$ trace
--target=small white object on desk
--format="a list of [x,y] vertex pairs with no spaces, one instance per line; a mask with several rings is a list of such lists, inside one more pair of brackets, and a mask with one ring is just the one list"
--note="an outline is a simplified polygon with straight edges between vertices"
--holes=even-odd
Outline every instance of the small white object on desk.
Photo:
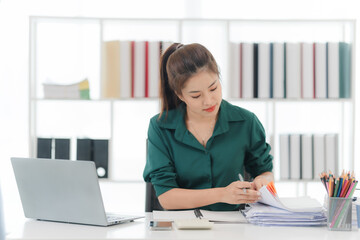
[[209,222],[208,220],[204,219],[179,219],[174,221],[174,225],[175,225],[177,229],[182,230],[187,230],[211,229],[214,224],[213,222]]

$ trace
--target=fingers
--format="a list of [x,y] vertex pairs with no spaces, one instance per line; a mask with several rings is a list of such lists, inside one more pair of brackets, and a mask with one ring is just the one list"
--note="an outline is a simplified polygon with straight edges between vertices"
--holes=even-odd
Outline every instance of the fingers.
[[235,181],[236,187],[241,188],[253,189],[254,188],[254,184],[253,182],[241,181],[237,181],[236,183]]

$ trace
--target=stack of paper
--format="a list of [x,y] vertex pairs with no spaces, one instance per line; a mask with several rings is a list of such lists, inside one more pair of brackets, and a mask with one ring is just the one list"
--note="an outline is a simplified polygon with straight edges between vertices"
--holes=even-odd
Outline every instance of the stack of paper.
[[326,225],[326,217],[322,206],[318,201],[309,197],[289,198],[279,198],[272,182],[266,186],[263,186],[260,190],[262,198],[258,203],[250,204],[251,208],[245,211],[246,219],[251,223],[261,225],[294,226],[309,226]]
[[251,208],[247,211],[245,213],[247,220],[251,223],[259,225],[278,226],[309,226],[326,225],[326,217],[322,211],[318,212],[294,212],[273,207],[259,203],[254,203],[256,204],[251,204]]

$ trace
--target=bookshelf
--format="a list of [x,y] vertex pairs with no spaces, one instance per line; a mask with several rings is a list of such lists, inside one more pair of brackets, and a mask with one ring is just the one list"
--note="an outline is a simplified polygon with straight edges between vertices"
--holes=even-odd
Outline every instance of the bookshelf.
[[[101,67],[103,56],[102,43],[110,40],[157,41],[167,41],[187,43],[198,42],[204,45],[212,52],[220,67],[223,87],[223,97],[234,104],[253,111],[259,118],[263,124],[273,149],[275,178],[279,181],[279,134],[300,133],[320,133],[335,132],[339,134],[339,169],[354,169],[355,83],[355,20],[332,19],[312,20],[290,19],[267,20],[239,19],[128,19],[31,16],[30,21],[30,54],[29,77],[30,81],[29,104],[29,132],[30,156],[36,156],[36,136],[68,136],[75,142],[77,137],[109,138],[109,170],[110,180],[143,182],[141,178],[142,167],[145,160],[145,141],[149,118],[159,112],[159,102],[157,98],[100,99],[102,69]],[[235,42],[295,42],[345,41],[352,44],[351,91],[351,98],[339,99],[249,99],[232,98],[230,94],[230,43]],[[91,100],[51,100],[43,98],[41,83],[49,78],[56,81],[67,79],[64,83],[78,81],[85,77],[89,78]],[[75,146],[71,144],[72,158],[75,159]],[[131,149],[130,145],[138,145],[137,149]],[[304,184],[313,182],[303,180]]]

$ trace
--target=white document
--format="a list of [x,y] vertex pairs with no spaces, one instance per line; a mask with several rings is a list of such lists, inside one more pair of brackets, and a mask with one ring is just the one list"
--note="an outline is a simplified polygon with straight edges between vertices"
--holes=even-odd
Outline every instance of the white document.
[[265,187],[267,186],[263,186],[259,191],[260,191],[262,199],[259,202],[267,205],[293,212],[318,212],[322,210],[322,207],[320,203],[315,199],[308,197],[286,198],[282,198],[280,199],[277,195],[275,196]]

